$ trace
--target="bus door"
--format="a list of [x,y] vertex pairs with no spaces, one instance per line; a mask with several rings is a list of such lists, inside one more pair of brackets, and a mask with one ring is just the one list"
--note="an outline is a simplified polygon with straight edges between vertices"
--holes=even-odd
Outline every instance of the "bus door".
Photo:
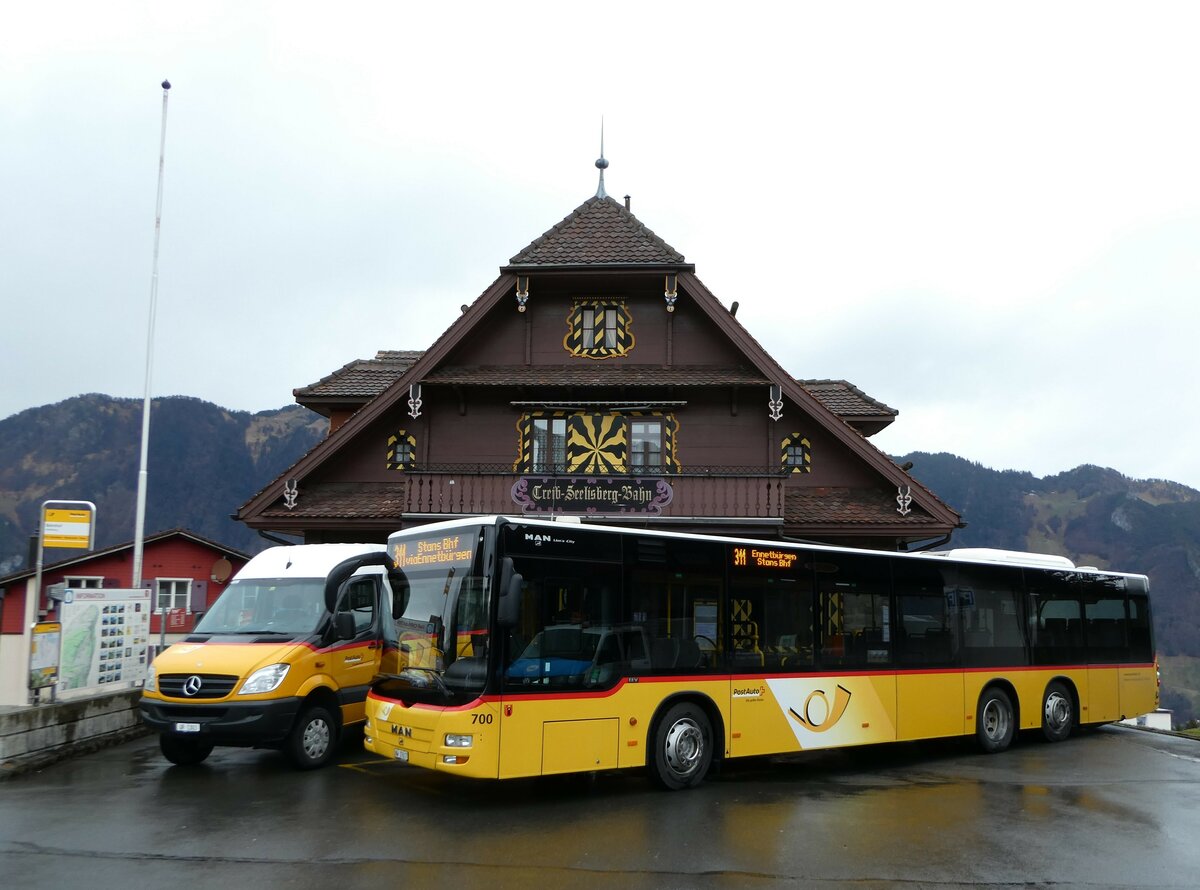
[[[747,756],[799,749],[800,724],[795,721],[823,683],[813,676],[813,621],[811,568],[778,565],[780,557],[756,556],[767,551],[734,547],[726,623],[728,630],[728,661],[732,675],[730,687],[730,756]],[[739,549],[747,550],[744,561],[736,554]]]
[[[609,692],[630,673],[645,669],[647,645],[639,627],[623,622],[619,565],[578,559],[595,539],[569,526],[561,535],[576,546],[568,560],[545,544],[548,559],[514,556],[514,569],[522,575],[525,584],[518,623],[500,639],[502,673],[500,715],[499,777],[513,777],[614,769],[626,747],[621,733],[630,731],[628,722],[620,720],[621,709]],[[515,553],[521,541],[510,544],[508,552]]]
[[895,629],[896,635],[898,740],[909,740],[962,734],[965,728],[964,681],[960,665],[960,633],[958,599],[952,582],[945,578],[942,566],[931,563],[897,560],[894,566],[894,587],[896,603]]
[[366,575],[353,578],[343,591],[338,606],[338,612],[348,612],[354,616],[355,637],[341,641],[330,650],[327,669],[335,681],[341,705],[343,724],[362,721],[365,717],[365,698],[368,687],[379,668],[382,649],[379,627],[381,577],[377,575]]

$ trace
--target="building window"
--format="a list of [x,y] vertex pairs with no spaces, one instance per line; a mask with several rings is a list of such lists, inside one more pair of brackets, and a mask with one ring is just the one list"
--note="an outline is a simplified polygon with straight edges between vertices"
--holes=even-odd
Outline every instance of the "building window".
[[527,473],[610,474],[671,472],[680,469],[675,454],[675,436],[678,424],[672,415],[548,412],[525,415],[518,423],[520,454],[514,464],[514,470]]
[[789,435],[784,437],[781,443],[781,459],[784,470],[789,473],[811,473],[811,448],[809,440],[796,431]]
[[156,584],[157,588],[156,611],[161,613],[165,610],[184,609],[190,612],[190,603],[191,579],[157,579]]
[[568,331],[563,342],[565,349],[572,355],[585,358],[600,359],[626,355],[633,349],[634,343],[631,318],[627,307],[620,301],[580,301],[574,305],[566,320]]
[[415,466],[416,452],[415,437],[404,430],[399,430],[388,438],[387,469],[392,470],[402,470],[411,469]]
[[582,340],[584,348],[588,350],[612,350],[616,348],[617,342],[617,313],[615,308],[594,308],[590,307],[582,309]]
[[532,436],[530,444],[531,464],[532,471],[538,473],[552,473],[566,470],[566,417],[537,417],[532,420]]
[[629,453],[630,472],[661,472],[663,467],[663,424],[660,418],[630,420]]
[[95,589],[103,587],[104,578],[100,576],[65,576],[63,583],[66,588],[75,589]]

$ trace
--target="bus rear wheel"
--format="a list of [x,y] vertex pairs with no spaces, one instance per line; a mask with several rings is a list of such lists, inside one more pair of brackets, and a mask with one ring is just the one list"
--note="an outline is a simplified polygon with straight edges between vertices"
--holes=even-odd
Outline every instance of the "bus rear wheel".
[[701,708],[694,703],[680,703],[671,707],[657,724],[650,753],[650,774],[658,784],[668,790],[680,790],[698,785],[708,772],[713,757],[713,735],[710,721]]
[[1073,699],[1065,685],[1059,681],[1053,681],[1047,686],[1043,702],[1042,717],[1042,733],[1047,740],[1053,742],[1061,741],[1067,738],[1073,730],[1075,720]]
[[213,745],[196,738],[183,737],[164,734],[160,736],[160,749],[165,759],[173,764],[181,766],[190,766],[203,762],[213,750]]
[[981,695],[977,709],[977,738],[981,747],[985,753],[997,753],[1007,749],[1012,740],[1015,729],[1014,711],[1010,697],[1001,688],[991,687]]

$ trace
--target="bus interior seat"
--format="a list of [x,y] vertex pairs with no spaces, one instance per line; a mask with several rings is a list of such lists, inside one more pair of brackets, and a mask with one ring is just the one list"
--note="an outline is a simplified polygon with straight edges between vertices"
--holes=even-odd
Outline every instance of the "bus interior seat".
[[679,650],[679,642],[676,638],[660,637],[652,640],[650,657],[652,669],[661,669],[674,667],[678,658]]

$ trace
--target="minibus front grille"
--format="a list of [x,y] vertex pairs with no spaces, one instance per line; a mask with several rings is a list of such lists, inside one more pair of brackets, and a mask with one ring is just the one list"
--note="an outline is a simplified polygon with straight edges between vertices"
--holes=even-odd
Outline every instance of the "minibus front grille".
[[162,695],[174,698],[195,700],[223,698],[231,694],[239,678],[235,675],[190,674],[161,675],[158,679],[159,690]]

